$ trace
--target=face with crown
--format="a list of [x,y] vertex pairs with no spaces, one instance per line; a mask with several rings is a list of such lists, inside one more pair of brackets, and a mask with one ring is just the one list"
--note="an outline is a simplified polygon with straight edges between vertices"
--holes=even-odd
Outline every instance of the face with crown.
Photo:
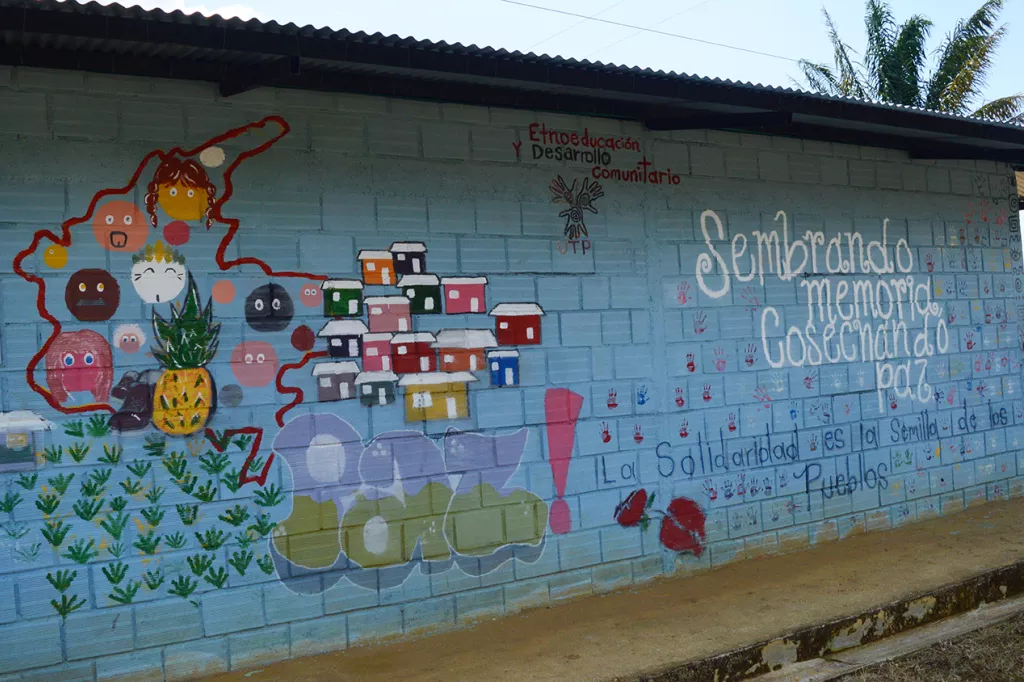
[[171,301],[183,291],[187,280],[187,272],[184,259],[172,249],[166,247],[159,240],[155,245],[147,247],[133,257],[133,264],[131,272],[133,286],[144,302],[152,304]]

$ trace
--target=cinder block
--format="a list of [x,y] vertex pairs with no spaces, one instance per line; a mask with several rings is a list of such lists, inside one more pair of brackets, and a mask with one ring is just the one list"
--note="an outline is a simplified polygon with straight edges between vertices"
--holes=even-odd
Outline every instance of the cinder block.
[[343,614],[335,616],[322,617],[311,620],[290,623],[291,657],[306,656],[340,650],[347,647],[347,615]]
[[205,635],[210,636],[243,630],[261,626],[265,623],[263,608],[262,589],[258,586],[207,593],[203,595],[201,606]]
[[451,595],[409,603],[403,607],[404,631],[408,634],[426,631],[434,631],[447,629],[453,627],[455,623],[455,599]]
[[144,651],[135,651],[131,653],[104,657],[96,660],[96,680],[123,680],[128,679],[141,682],[161,682],[165,680],[161,652],[158,648]]
[[0,639],[6,643],[17,642],[18,646],[8,646],[0,647],[0,671],[13,672],[55,664],[62,662],[62,654],[60,644],[60,619],[56,615],[48,618],[0,626]]
[[164,669],[166,681],[191,680],[228,671],[228,638],[207,639],[164,647]]
[[461,593],[455,596],[455,605],[457,621],[459,625],[493,618],[503,615],[505,611],[504,600],[504,588],[500,587],[491,588]]
[[128,651],[133,648],[132,608],[113,608],[105,610],[71,614],[66,621],[66,645],[67,659],[72,660],[102,656]]
[[154,647],[202,638],[201,617],[199,610],[187,601],[178,598],[150,602],[136,609],[136,633],[135,646],[139,648]]
[[403,630],[402,608],[398,605],[352,612],[348,615],[349,623],[349,644],[353,645],[401,635]]
[[283,625],[234,634],[227,636],[230,666],[230,670],[239,670],[264,665],[285,659],[289,656],[289,631],[287,625]]

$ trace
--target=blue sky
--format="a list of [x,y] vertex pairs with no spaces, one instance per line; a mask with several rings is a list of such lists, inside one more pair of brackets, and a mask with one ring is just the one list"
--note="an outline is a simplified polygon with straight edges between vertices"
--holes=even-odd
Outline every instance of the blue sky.
[[[793,62],[570,17],[495,0],[378,0],[358,2],[350,0],[245,0],[237,4],[217,4],[215,0],[142,0],[142,6],[203,11],[323,26],[521,50],[769,84],[789,86],[800,73]],[[679,34],[795,59],[804,58],[830,62],[831,50],[823,29],[821,7],[827,7],[846,42],[858,50],[863,44],[863,4],[862,0],[533,0],[521,0],[526,3]],[[987,99],[1024,91],[1024,0],[1009,0],[1001,20],[1010,26],[985,90]],[[952,28],[958,18],[971,14],[982,0],[891,0],[898,21],[919,12],[934,21],[931,48]]]

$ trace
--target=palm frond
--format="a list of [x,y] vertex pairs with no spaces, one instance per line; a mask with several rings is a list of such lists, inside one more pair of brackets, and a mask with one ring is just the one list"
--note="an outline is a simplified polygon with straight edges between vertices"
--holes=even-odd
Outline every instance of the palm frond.
[[925,104],[930,108],[951,113],[964,113],[982,85],[996,47],[1005,34],[1005,26],[996,28],[996,22],[1006,0],[987,0],[975,13],[965,20],[961,20],[936,51],[938,57],[937,66],[929,81]]
[[867,40],[867,45],[864,56],[864,65],[870,84],[875,87],[880,98],[885,99],[886,79],[884,72],[895,40],[894,32],[895,26],[891,11],[887,3],[881,0],[867,0],[866,5],[865,25]]
[[841,95],[868,98],[868,89],[864,86],[863,79],[850,56],[851,48],[843,42],[839,36],[837,28],[827,10],[822,9],[828,31],[829,38],[833,48],[835,65],[838,73],[837,84]]
[[923,104],[922,89],[922,73],[927,60],[926,43],[932,24],[928,19],[919,15],[914,15],[900,26],[891,50],[887,54],[881,70],[880,91],[884,100],[912,106],[919,106]]
[[812,90],[821,94],[825,94],[835,96],[840,96],[843,94],[836,78],[830,67],[805,60],[800,60],[799,65],[805,80]]
[[1024,122],[1024,93],[992,100],[970,114],[976,117],[1015,123]]

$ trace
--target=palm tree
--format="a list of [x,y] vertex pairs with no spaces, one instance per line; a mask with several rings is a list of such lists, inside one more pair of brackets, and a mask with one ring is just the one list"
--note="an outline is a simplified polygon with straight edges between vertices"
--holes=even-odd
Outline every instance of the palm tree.
[[901,24],[897,24],[886,0],[866,0],[866,17],[867,46],[861,63],[853,59],[854,51],[839,38],[838,31],[827,10],[823,9],[827,30],[834,52],[834,67],[805,60],[799,61],[804,77],[812,89],[823,94],[864,98],[930,109],[952,114],[967,115],[1012,122],[1024,122],[1024,93],[1000,98],[974,109],[998,46],[1006,33],[1006,25],[995,26],[1005,0],[988,0],[969,18],[960,20],[933,53],[936,64],[929,76],[924,75],[929,55],[925,45],[932,26],[931,21],[920,15],[914,15]]

